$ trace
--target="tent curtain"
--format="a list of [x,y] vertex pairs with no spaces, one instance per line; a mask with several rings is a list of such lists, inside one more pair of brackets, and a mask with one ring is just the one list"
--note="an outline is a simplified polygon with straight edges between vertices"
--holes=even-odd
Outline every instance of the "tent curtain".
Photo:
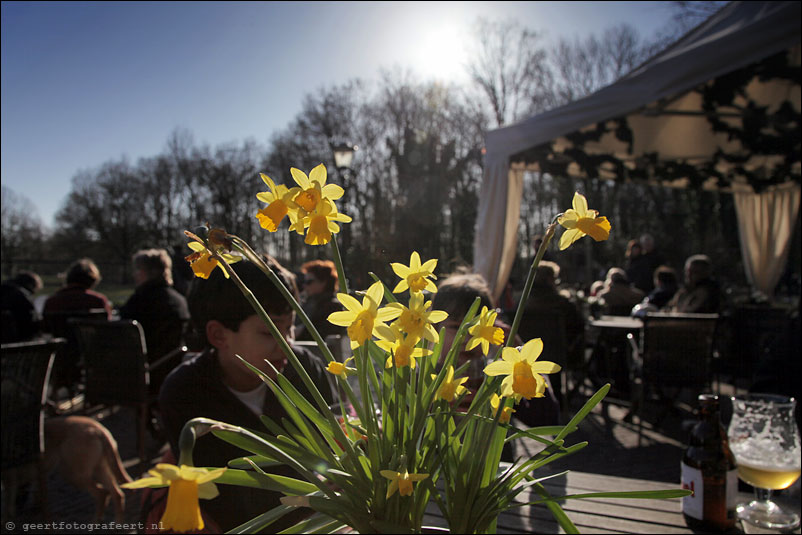
[[487,282],[496,301],[502,293],[514,263],[516,251],[518,226],[520,221],[520,207],[523,189],[523,165],[510,165],[507,158],[502,156],[497,158],[487,157],[485,163],[484,178],[480,195],[484,202],[480,202],[474,241],[474,271],[482,275]]
[[733,184],[733,192],[739,228],[742,255],[748,280],[753,287],[768,297],[772,297],[776,286],[785,268],[795,224],[799,213],[800,203],[800,184],[788,182],[756,194],[749,185]]

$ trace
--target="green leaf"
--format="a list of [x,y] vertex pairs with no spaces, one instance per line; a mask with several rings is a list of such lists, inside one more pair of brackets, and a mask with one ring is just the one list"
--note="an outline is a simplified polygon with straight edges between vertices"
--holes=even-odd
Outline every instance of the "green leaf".
[[574,494],[566,495],[530,502],[522,505],[534,505],[551,501],[560,501],[568,499],[610,498],[623,499],[670,499],[679,498],[690,495],[692,492],[688,489],[670,489],[666,490],[640,491],[617,491]]
[[262,455],[254,455],[247,457],[235,459],[228,462],[228,467],[236,469],[249,469],[252,467],[251,462],[261,468],[267,468],[284,465],[273,458]]
[[238,526],[226,533],[239,534],[262,532],[265,528],[295,509],[294,507],[280,505]]
[[608,393],[611,385],[608,383],[601,387],[585,404],[560,432],[554,439],[561,439],[578,427],[579,424]]
[[279,532],[281,534],[312,533],[333,533],[345,527],[345,525],[342,521],[334,519],[328,515],[320,513],[315,513],[310,517],[300,521],[297,524]]
[[229,468],[218,478],[213,481],[216,483],[262,489],[279,492],[286,494],[298,494],[302,495],[317,491],[318,487],[310,483],[289,477],[273,474],[262,474],[252,471],[239,470]]

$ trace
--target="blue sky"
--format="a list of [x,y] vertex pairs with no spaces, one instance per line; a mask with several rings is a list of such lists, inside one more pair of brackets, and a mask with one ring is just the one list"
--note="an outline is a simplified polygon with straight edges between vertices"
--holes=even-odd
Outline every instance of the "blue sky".
[[542,31],[547,39],[582,37],[621,22],[631,23],[645,35],[662,28],[672,15],[666,2],[19,2],[2,1],[2,93],[0,162],[2,183],[35,203],[42,221],[49,226],[70,190],[71,179],[80,169],[90,169],[126,155],[131,161],[161,153],[170,132],[177,127],[189,129],[197,143],[215,145],[252,138],[265,145],[273,133],[286,127],[299,110],[305,94],[355,78],[378,79],[380,69],[398,66],[412,70],[421,80],[435,78],[460,82],[471,25],[480,15],[494,20],[513,18],[532,29]]

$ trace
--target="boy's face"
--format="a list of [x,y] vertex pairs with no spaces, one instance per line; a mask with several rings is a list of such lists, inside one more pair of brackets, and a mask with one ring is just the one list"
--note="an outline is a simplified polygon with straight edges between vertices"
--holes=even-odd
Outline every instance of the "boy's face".
[[[274,378],[275,374],[265,360],[267,360],[281,372],[284,368],[287,361],[277,342],[271,334],[269,329],[258,315],[254,314],[241,322],[237,332],[226,328],[225,337],[226,342],[224,348],[218,347],[221,356],[231,362],[236,361],[234,366],[224,366],[224,371],[237,376],[236,384],[246,383],[255,388],[261,381],[256,375],[241,364],[235,355],[239,355],[250,364]],[[279,315],[269,315],[286,340],[289,336],[294,320],[294,311]]]

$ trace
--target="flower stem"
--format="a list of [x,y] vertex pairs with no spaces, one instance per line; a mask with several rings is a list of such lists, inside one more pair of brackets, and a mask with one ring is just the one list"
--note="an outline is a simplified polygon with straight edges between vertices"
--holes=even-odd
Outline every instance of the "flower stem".
[[528,273],[523,292],[522,292],[511,328],[504,347],[512,347],[516,344],[514,343],[517,333],[529,295],[533,286],[538,266],[543,257],[548,246],[555,232],[557,225],[557,216],[548,227],[541,245],[536,254]]
[[333,260],[337,270],[340,286],[342,293],[348,294],[349,292],[347,281],[344,270],[342,260],[336,238],[336,236],[332,236],[331,245]]

